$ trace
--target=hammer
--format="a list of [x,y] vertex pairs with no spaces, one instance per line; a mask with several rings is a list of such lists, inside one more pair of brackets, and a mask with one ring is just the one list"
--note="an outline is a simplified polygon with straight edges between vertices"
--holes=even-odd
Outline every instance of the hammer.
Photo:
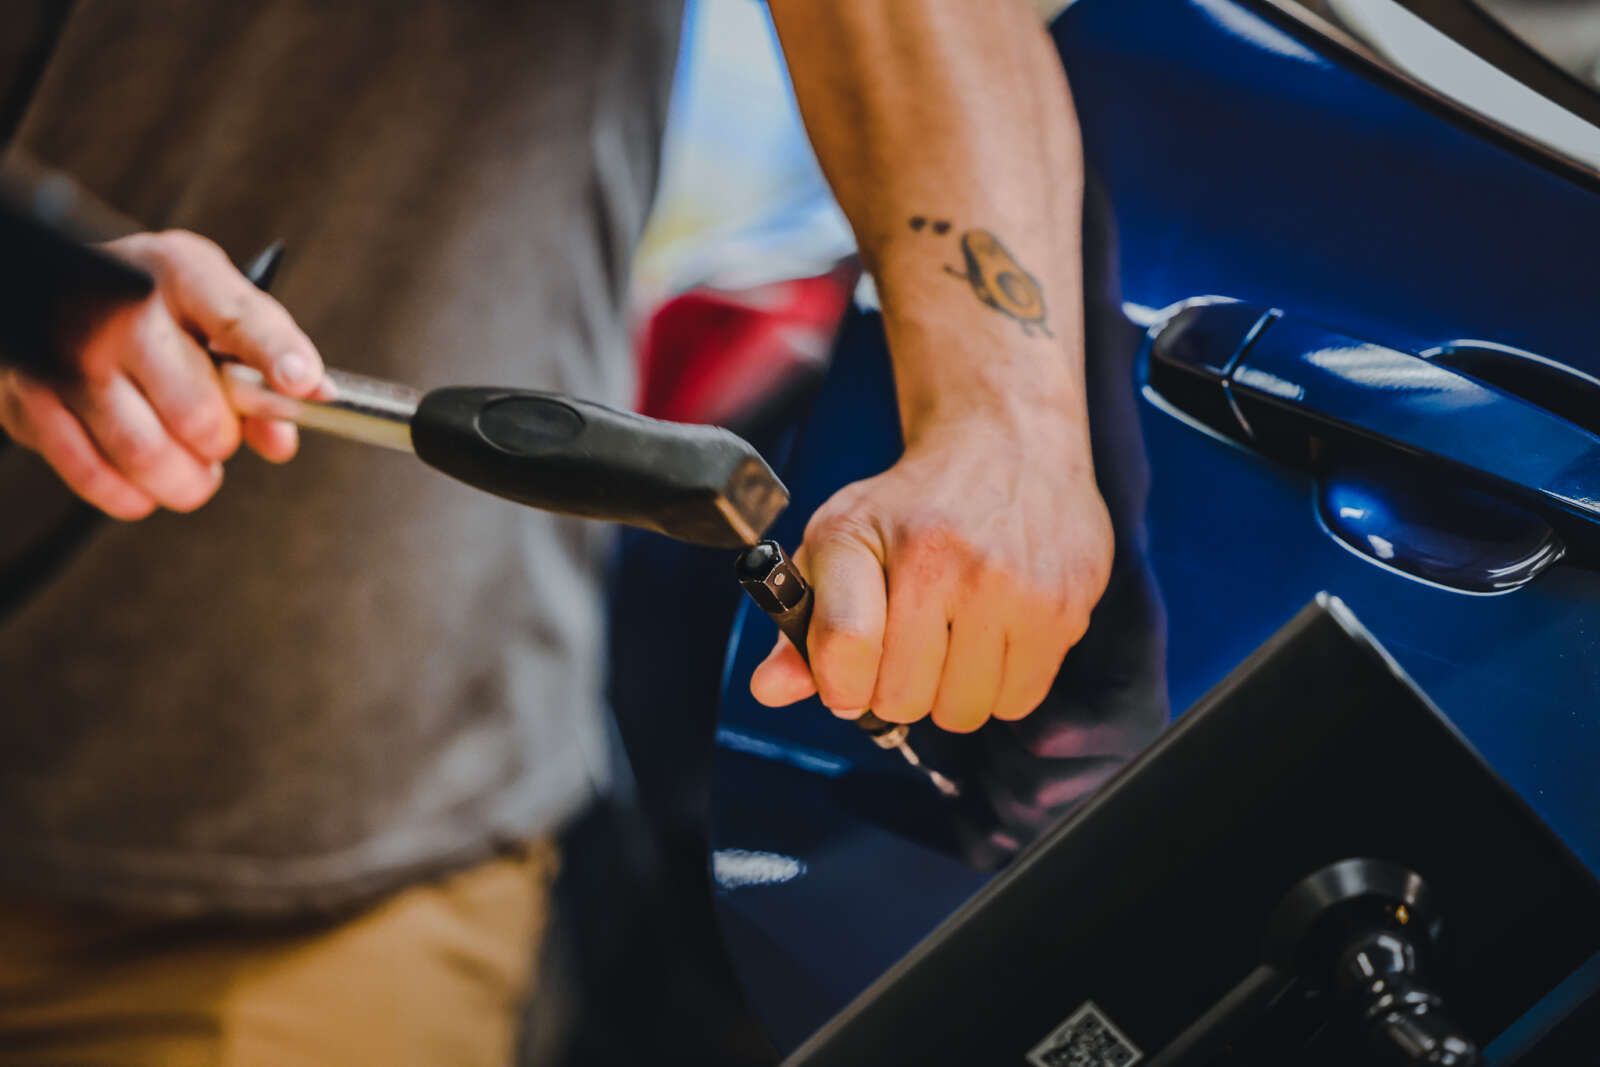
[[242,415],[285,420],[355,441],[412,453],[430,466],[473,487],[533,508],[649,529],[681,541],[717,547],[742,547],[754,544],[789,501],[787,490],[752,445],[719,427],[664,422],[556,393],[495,387],[447,387],[425,392],[339,370],[326,371],[335,396],[326,400],[291,399],[268,389],[258,371],[235,363],[222,366],[224,388],[233,407]]

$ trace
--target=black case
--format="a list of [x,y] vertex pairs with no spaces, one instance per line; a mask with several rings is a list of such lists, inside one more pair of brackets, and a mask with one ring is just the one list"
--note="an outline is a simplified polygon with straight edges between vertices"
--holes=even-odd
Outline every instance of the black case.
[[[1354,856],[1390,861],[1422,874],[1447,925],[1449,954],[1435,969],[1451,1015],[1482,1048],[1600,949],[1600,884],[1430,704],[1340,602],[1324,594],[1305,609],[1078,811],[1040,841],[788,1059],[788,1065],[907,1064],[982,1067],[1050,1062],[1101,1064],[1147,1063],[1262,963],[1268,919],[1288,890],[1312,871]],[[1028,1057],[1073,1017],[1103,1033],[1086,1059]],[[1258,1061],[1237,1049],[1181,1062],[1312,1064],[1324,1062],[1315,1052],[1284,1046]]]

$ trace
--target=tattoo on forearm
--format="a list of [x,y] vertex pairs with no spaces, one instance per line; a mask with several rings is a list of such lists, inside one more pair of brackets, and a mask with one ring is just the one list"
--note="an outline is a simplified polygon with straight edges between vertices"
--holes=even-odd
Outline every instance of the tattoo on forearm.
[[[1041,287],[1036,278],[1023,268],[996,235],[986,229],[967,229],[957,238],[965,269],[961,270],[945,264],[945,272],[968,283],[973,293],[981,302],[1019,322],[1026,335],[1033,336],[1035,329],[1048,337],[1054,337],[1046,321],[1046,309]],[[946,220],[932,220],[923,216],[912,216],[909,221],[910,229],[921,232],[926,227],[933,235],[942,236],[950,231],[951,223]]]

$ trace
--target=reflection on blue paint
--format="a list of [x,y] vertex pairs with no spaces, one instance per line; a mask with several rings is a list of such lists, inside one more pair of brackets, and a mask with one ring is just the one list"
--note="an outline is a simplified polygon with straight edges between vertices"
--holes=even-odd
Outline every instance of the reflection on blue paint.
[[1197,6],[1226,31],[1245,39],[1262,48],[1285,57],[1313,64],[1320,63],[1319,57],[1304,45],[1254,14],[1227,0],[1196,0]]
[[1505,593],[1523,587],[1563,557],[1565,546],[1545,521],[1518,505],[1458,483],[1438,471],[1394,466],[1347,467],[1329,472],[1318,480],[1317,501],[1323,523],[1342,544],[1405,575],[1454,591],[1481,594]]
[[1253,367],[1246,366],[1239,369],[1233,376],[1233,381],[1271,395],[1294,401],[1303,400],[1305,393],[1303,386],[1293,382],[1287,381],[1268,371]]
[[712,877],[719,887],[729,890],[755,886],[777,885],[795,880],[806,873],[806,865],[800,859],[772,852],[737,849],[718,849],[712,855]]
[[1377,345],[1357,343],[1307,352],[1302,358],[1309,364],[1356,385],[1367,389],[1404,391],[1420,398],[1425,394],[1433,415],[1442,416],[1453,410],[1482,407],[1494,402],[1495,396],[1482,390],[1476,382],[1439,373],[1438,365],[1418,358],[1414,360],[1396,359],[1393,351]]
[[746,731],[724,726],[717,730],[716,743],[720,747],[789,765],[799,769],[831,778],[838,777],[850,769],[852,762],[829,753],[788,742],[760,736]]

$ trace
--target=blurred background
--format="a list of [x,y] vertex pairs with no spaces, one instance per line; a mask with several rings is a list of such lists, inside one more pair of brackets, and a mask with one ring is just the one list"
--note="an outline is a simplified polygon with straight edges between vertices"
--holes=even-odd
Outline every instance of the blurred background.
[[1600,6],[1589,0],[1480,0],[1482,6],[1527,43],[1564,70],[1592,87],[1600,87]]

